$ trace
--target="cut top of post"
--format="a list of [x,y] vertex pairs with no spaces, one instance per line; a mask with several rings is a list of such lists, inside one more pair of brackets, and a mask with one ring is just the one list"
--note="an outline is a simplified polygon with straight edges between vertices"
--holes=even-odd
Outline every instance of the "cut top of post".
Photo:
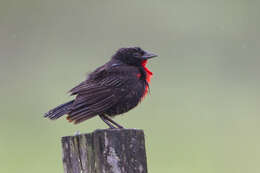
[[67,173],[110,173],[147,173],[147,162],[145,148],[145,141],[144,134],[143,130],[133,129],[106,129],[102,130],[97,130],[91,133],[74,136],[62,137],[63,158],[64,172]]

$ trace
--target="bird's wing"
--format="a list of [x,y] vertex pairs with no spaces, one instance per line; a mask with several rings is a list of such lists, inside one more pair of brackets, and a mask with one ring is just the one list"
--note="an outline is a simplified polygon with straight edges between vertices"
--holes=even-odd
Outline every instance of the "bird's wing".
[[107,72],[107,68],[106,70],[107,66],[105,65],[102,66],[96,69],[93,73],[89,74],[87,79],[76,86],[69,91],[71,94],[72,95],[76,95],[83,90],[87,90],[88,88],[92,88],[96,86],[98,81],[99,81],[99,78],[102,78],[103,75],[104,77]]
[[103,77],[97,75],[98,79],[92,80],[94,79],[89,79],[83,82],[71,90],[71,94],[77,95],[74,102],[68,117],[66,118],[70,121],[72,121],[75,123],[79,123],[96,115],[103,113],[108,109],[115,105],[118,101],[130,92],[130,88],[127,87],[127,83],[133,79],[133,75],[123,75],[117,74],[111,75],[108,73],[101,72]]

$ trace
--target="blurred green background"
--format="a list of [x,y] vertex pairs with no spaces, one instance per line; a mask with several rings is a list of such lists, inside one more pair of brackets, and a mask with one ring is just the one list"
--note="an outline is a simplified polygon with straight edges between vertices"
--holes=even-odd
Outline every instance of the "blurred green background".
[[259,107],[260,95],[259,67],[260,41],[260,0],[175,0],[157,1],[153,0],[133,1],[110,0],[112,1],[68,0],[1,0],[0,5],[0,119],[0,172],[16,173],[35,172],[39,173],[54,172],[63,172],[61,157],[60,137],[73,134],[78,130],[82,133],[91,132],[98,128],[106,128],[105,124],[97,117],[76,126],[68,123],[64,118],[57,121],[50,121],[42,117],[44,113],[55,106],[71,99],[66,92],[85,78],[86,74],[107,61],[119,47],[138,46],[161,56],[150,61],[149,67],[154,73],[151,83],[151,94],[137,108],[122,116],[115,118],[116,121],[129,128],[140,128],[145,130],[149,172],[177,173],[260,173],[260,125]]

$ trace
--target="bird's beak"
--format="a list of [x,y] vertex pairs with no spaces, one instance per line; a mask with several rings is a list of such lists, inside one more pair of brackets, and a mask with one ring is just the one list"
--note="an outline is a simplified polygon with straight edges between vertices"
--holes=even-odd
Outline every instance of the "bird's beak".
[[145,53],[142,57],[144,59],[148,59],[152,58],[157,57],[157,55],[152,53],[146,52]]

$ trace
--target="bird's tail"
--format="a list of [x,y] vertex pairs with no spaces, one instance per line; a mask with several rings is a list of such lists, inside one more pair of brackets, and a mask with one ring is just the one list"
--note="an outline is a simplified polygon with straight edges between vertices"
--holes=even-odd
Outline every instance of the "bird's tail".
[[71,100],[71,101],[65,103],[53,109],[52,109],[46,113],[45,112],[44,117],[46,117],[53,120],[57,119],[66,114],[70,111],[71,108],[74,101],[75,100]]

